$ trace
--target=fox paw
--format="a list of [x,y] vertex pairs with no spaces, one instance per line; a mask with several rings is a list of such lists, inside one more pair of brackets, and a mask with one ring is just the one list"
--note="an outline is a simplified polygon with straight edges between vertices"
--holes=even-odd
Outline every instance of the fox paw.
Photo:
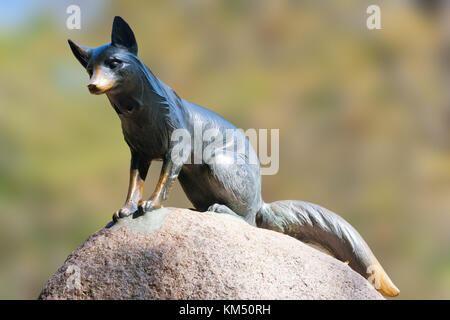
[[139,215],[142,215],[146,213],[160,208],[161,206],[160,204],[154,201],[150,200],[146,201],[143,201],[139,204],[138,209]]
[[132,207],[125,206],[120,209],[116,211],[113,215],[113,221],[117,223],[118,219],[126,217],[131,215],[135,212],[136,212],[136,206]]

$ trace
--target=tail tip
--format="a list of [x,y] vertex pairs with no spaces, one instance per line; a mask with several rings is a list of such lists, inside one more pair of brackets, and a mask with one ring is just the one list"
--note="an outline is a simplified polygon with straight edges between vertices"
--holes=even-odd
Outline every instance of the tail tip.
[[400,290],[393,284],[392,284],[388,286],[383,286],[379,289],[376,290],[381,293],[383,296],[390,297],[395,297],[399,295],[400,294]]
[[390,283],[385,283],[381,285],[380,289],[377,289],[379,293],[386,297],[395,297],[399,295],[400,294],[400,290],[389,280]]
[[400,291],[391,280],[387,274],[381,266],[377,263],[372,265],[368,268],[367,273],[371,275],[367,278],[371,284],[375,287],[376,290],[384,296],[389,297],[394,297],[399,295]]

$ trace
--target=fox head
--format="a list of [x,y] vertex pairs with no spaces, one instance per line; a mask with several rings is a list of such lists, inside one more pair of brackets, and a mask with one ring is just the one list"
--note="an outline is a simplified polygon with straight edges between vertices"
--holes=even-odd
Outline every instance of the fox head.
[[69,39],[68,42],[73,53],[77,59],[86,70],[90,76],[90,80],[87,86],[91,94],[100,94],[120,88],[125,88],[124,84],[131,83],[136,74],[139,67],[137,63],[137,44],[133,32],[127,23],[120,17],[116,16],[114,19],[111,36],[111,43],[95,48],[87,47],[77,43]]

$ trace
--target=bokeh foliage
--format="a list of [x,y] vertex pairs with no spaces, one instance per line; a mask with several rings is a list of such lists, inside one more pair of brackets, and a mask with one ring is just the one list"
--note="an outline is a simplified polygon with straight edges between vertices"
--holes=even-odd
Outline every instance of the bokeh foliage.
[[[358,229],[402,292],[401,298],[450,298],[450,111],[448,57],[444,55],[448,42],[448,10],[433,14],[416,5],[418,1],[378,1],[382,9],[382,30],[370,31],[365,27],[367,1],[208,0],[172,1],[104,1],[93,4],[88,1],[23,1],[23,10],[32,5],[32,10],[21,23],[12,27],[0,25],[0,215],[0,298],[36,298],[45,282],[73,249],[92,233],[105,225],[124,201],[128,180],[129,152],[123,139],[118,118],[104,96],[90,96],[86,87],[87,75],[71,54],[66,39],[70,38],[91,47],[108,43],[113,15],[120,15],[132,25],[138,41],[140,58],[182,97],[216,111],[242,128],[280,128],[280,171],[276,176],[263,176],[263,196],[267,202],[284,199],[299,199],[318,203],[340,214]],[[65,7],[78,2],[82,11],[82,30],[67,30]],[[167,206],[191,207],[178,184],[171,193]],[[155,164],[146,185],[146,195],[150,195],[161,165]],[[3,1],[0,5],[3,15],[12,7]]]

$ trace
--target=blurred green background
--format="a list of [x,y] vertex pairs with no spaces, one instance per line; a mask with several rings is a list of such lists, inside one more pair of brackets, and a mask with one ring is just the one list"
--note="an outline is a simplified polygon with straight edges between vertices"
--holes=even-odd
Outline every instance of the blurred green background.
[[[445,1],[350,1],[320,0],[302,1],[238,0],[104,1],[0,1],[0,299],[36,299],[43,285],[72,251],[90,235],[110,221],[113,212],[122,206],[128,186],[129,151],[123,139],[119,120],[105,96],[91,96],[87,89],[88,76],[72,55],[66,41],[68,37],[91,47],[109,42],[112,18],[120,14],[133,28],[139,44],[139,56],[153,72],[186,99],[212,109],[242,128],[280,128],[280,169],[277,175],[263,177],[263,195],[266,202],[284,199],[300,199],[320,204],[342,215],[363,235],[388,273],[401,290],[401,298],[450,298],[450,11]],[[376,3],[382,8],[382,30],[369,31],[366,27],[366,6]],[[81,7],[81,30],[68,30],[66,9],[72,3]],[[178,184],[165,205],[191,207]],[[146,196],[153,192],[160,166],[153,165],[145,190]]]

